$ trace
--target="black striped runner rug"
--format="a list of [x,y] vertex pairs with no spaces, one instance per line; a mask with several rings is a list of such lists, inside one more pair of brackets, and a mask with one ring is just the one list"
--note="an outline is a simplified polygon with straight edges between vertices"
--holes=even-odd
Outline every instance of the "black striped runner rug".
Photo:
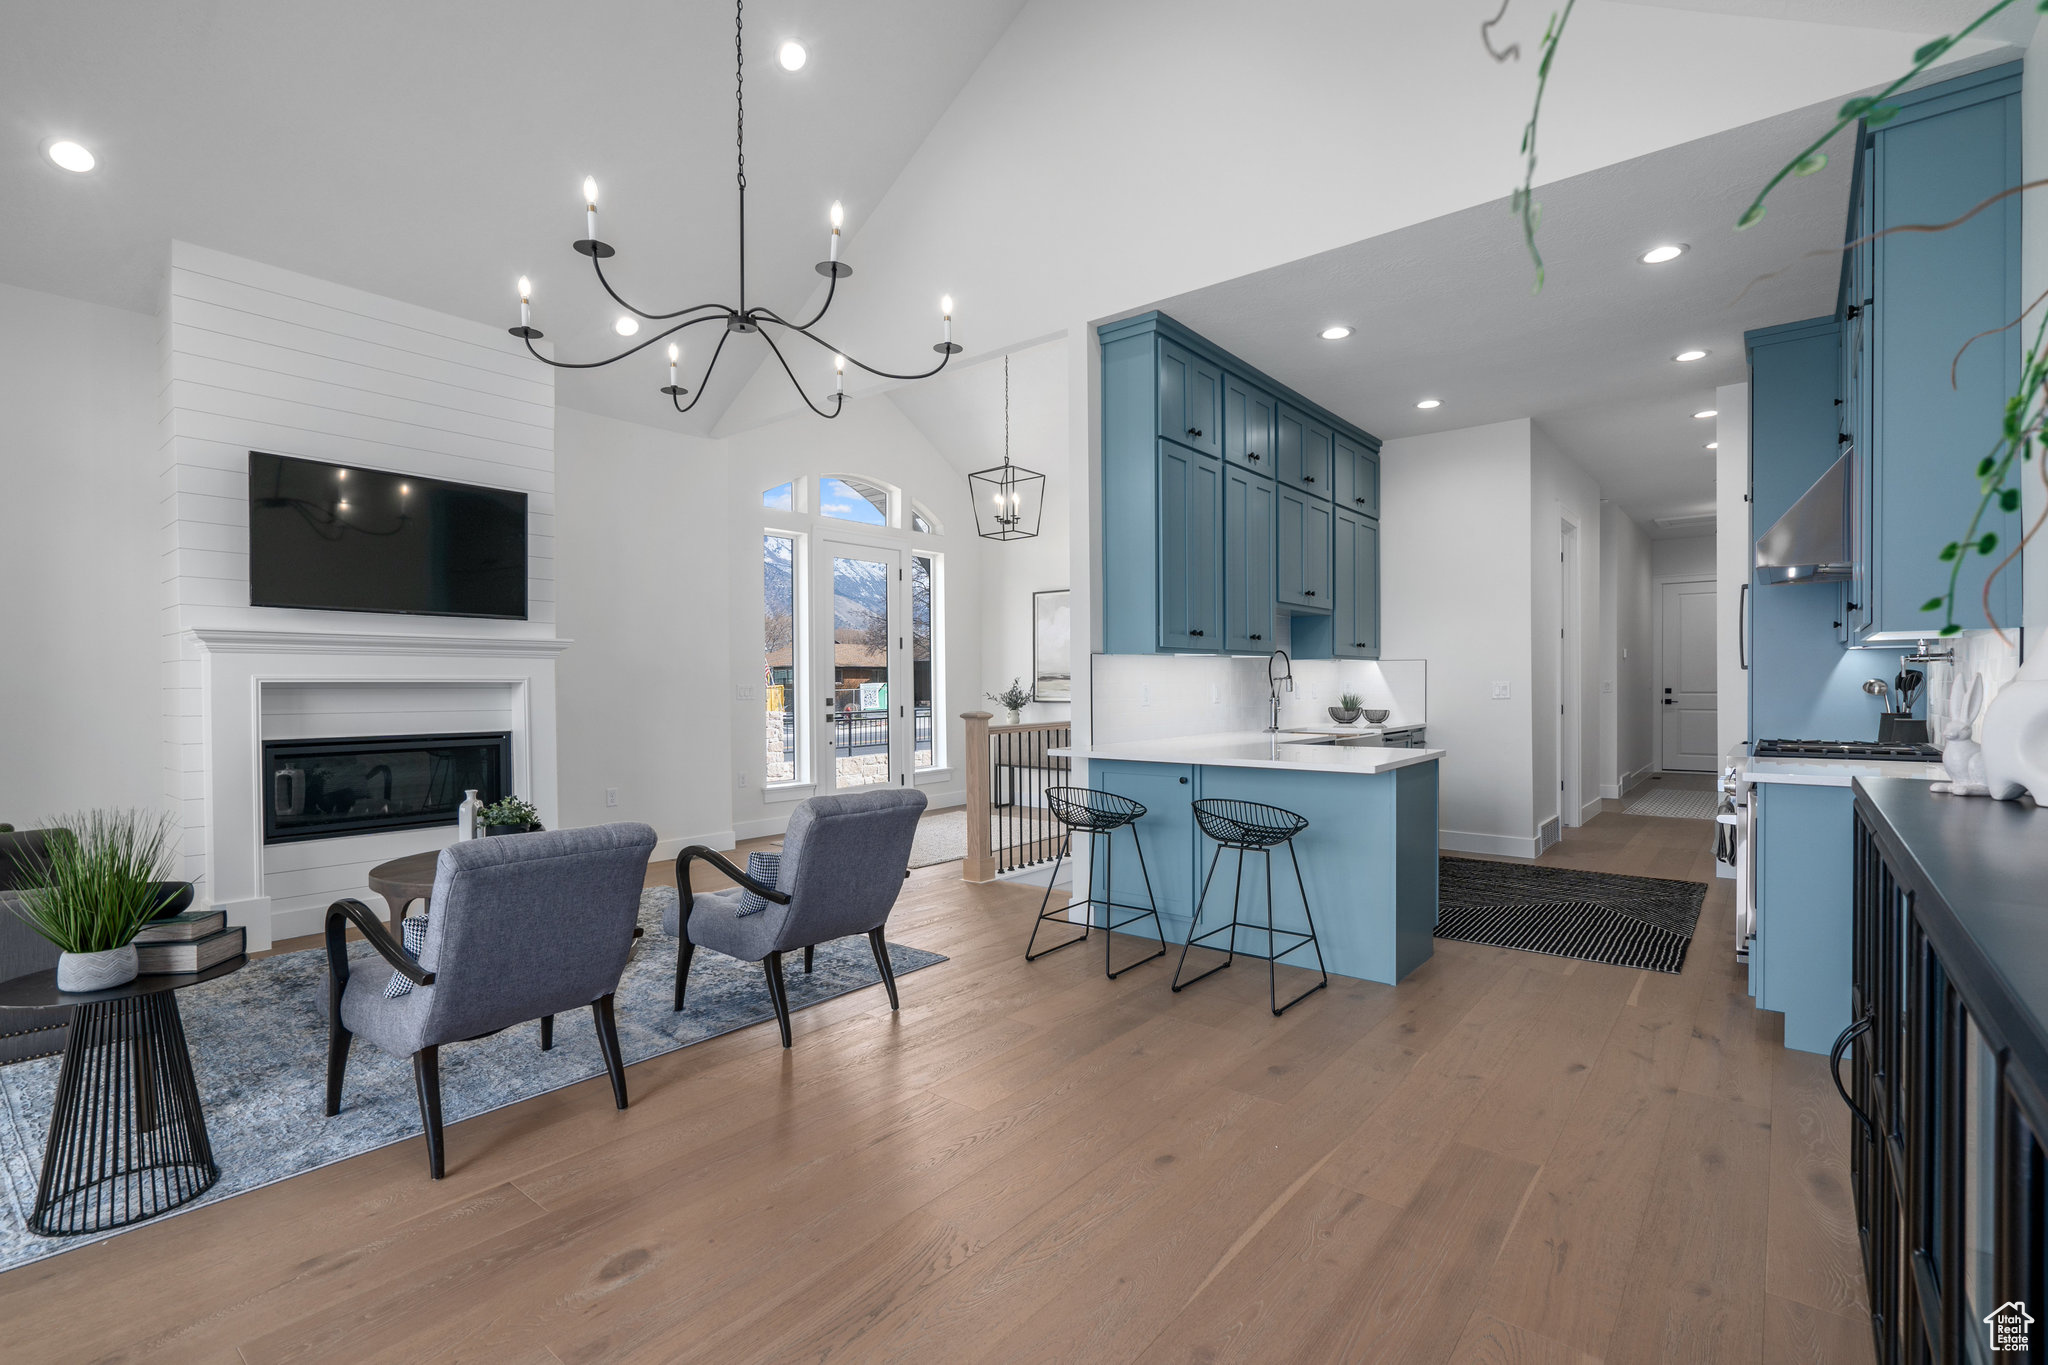
[[1681,971],[1707,888],[1702,883],[1447,857],[1440,859],[1439,917],[1435,936],[1672,974]]

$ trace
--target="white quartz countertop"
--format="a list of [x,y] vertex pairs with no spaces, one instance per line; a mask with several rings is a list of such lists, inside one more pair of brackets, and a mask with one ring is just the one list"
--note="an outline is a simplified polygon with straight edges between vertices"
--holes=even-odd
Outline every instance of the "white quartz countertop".
[[1940,763],[1857,759],[1781,758],[1748,758],[1743,765],[1748,780],[1759,783],[1848,787],[1857,778],[1897,778],[1928,781],[1946,780],[1947,774]]
[[[1219,733],[1164,739],[1102,743],[1051,750],[1054,756],[1098,760],[1349,773],[1370,775],[1437,760],[1446,755],[1443,749],[1389,748],[1377,745],[1341,745],[1318,742],[1314,736],[1297,732],[1252,731]],[[1359,734],[1357,729],[1345,728],[1331,733]]]

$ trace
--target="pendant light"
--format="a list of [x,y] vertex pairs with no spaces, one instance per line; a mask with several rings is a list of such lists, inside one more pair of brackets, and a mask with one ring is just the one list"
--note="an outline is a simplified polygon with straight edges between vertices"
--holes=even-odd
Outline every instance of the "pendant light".
[[1009,360],[1004,356],[1004,463],[969,475],[971,501],[975,511],[978,534],[983,538],[1002,541],[1037,537],[1042,517],[1046,476],[1012,464],[1009,453],[1010,441]]

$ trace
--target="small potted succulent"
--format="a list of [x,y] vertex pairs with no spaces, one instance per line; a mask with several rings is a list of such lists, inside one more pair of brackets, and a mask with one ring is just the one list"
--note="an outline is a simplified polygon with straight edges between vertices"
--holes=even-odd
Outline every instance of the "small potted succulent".
[[172,857],[170,816],[163,812],[95,810],[54,820],[30,871],[32,882],[5,897],[14,913],[61,951],[56,971],[58,989],[69,992],[95,992],[126,984],[138,975],[138,956],[132,939],[159,912],[164,902],[164,882]]
[[1358,694],[1347,692],[1342,694],[1338,705],[1327,708],[1331,719],[1340,724],[1350,725],[1357,722],[1362,712],[1362,699]]
[[498,801],[484,806],[478,817],[486,835],[500,835],[530,832],[541,829],[537,810],[533,804],[515,795],[509,795]]
[[1023,708],[1031,699],[1031,693],[1021,685],[1021,678],[1013,678],[1011,685],[1001,694],[984,694],[986,698],[1003,707],[1008,712],[1008,724],[1015,725],[1021,723],[1021,713]]

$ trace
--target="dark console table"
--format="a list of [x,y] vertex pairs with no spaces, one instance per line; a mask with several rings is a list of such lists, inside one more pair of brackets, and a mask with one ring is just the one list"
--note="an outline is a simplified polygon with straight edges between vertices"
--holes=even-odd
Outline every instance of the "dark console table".
[[54,968],[0,982],[0,1009],[72,1008],[30,1229],[45,1236],[91,1234],[128,1225],[182,1206],[213,1186],[218,1178],[176,1001],[176,990],[221,978],[246,965],[243,955],[197,973],[144,975],[123,986],[99,992],[71,993],[57,990]]
[[1933,794],[1924,782],[1890,779],[1856,782],[1851,1020],[1835,1047],[1837,1081],[1852,1109],[1851,1172],[1878,1361],[1955,1364],[2042,1358],[2048,1335],[2048,811],[2025,804]]

